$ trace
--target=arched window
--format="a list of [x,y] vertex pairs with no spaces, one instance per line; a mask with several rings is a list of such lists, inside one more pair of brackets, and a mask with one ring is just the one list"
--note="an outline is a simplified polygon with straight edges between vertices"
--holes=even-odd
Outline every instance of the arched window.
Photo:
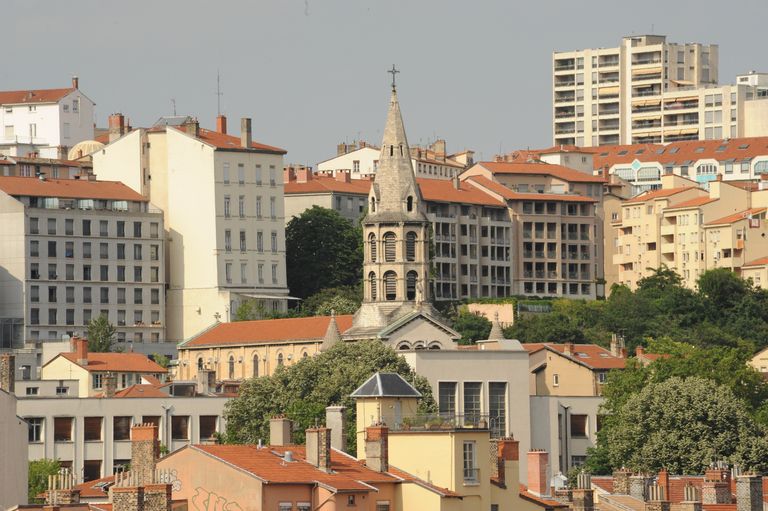
[[401,342],[398,346],[397,350],[407,350],[411,349],[411,348],[408,342]]
[[397,274],[393,271],[388,271],[383,275],[384,283],[385,299],[389,301],[393,301],[397,299]]
[[368,277],[369,281],[370,293],[370,299],[374,301],[377,299],[377,283],[376,276],[375,272],[370,272]]
[[281,353],[279,353],[277,357],[277,365],[279,366],[283,366],[284,364],[283,354]]
[[370,262],[376,262],[377,258],[377,242],[376,237],[374,233],[370,233],[368,238],[370,247]]
[[228,363],[228,377],[230,380],[235,378],[235,360],[234,356],[230,355]]
[[407,199],[407,211],[409,212],[413,211],[413,198],[412,196],[408,196]]
[[384,246],[384,254],[386,262],[394,262],[396,258],[396,245],[397,239],[396,235],[392,232],[388,232],[383,236]]
[[258,377],[259,375],[259,356],[255,354],[253,357],[253,377]]
[[406,234],[406,261],[415,261],[416,246],[417,234],[411,231]]
[[390,156],[394,156],[394,146],[391,145],[390,148]]
[[424,342],[419,341],[414,344],[414,349],[417,350],[422,350],[426,349]]
[[754,168],[754,172],[756,175],[759,174],[768,173],[768,160],[765,160],[755,163]]
[[409,271],[406,276],[406,296],[407,300],[414,300],[416,297],[416,292],[417,272],[413,271]]
[[431,350],[439,350],[441,349],[441,345],[437,342],[433,342],[429,345],[428,349]]
[[203,368],[203,358],[198,358],[197,363],[197,368],[198,370],[202,370]]
[[375,198],[371,197],[370,202],[370,208],[371,212],[375,212],[376,210],[375,202]]

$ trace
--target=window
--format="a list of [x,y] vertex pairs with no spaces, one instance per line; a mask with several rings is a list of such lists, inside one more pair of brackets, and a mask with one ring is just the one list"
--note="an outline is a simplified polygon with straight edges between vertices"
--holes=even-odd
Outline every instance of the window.
[[31,443],[35,443],[42,442],[42,438],[44,419],[37,417],[31,418],[26,418],[28,425],[28,441]]
[[257,275],[258,281],[261,285],[264,281],[263,273],[263,269],[264,265],[261,263],[259,263],[257,267]]
[[475,484],[479,482],[479,470],[476,465],[476,441],[464,441],[463,446],[463,478],[465,484]]
[[224,200],[224,217],[229,219],[230,215],[230,197],[225,195]]
[[108,243],[100,243],[99,247],[100,249],[99,251],[100,259],[108,259],[109,257],[109,247]]
[[283,366],[284,364],[284,358],[282,353],[279,353],[277,357],[277,365],[279,366]]
[[272,219],[276,219],[276,198],[274,197],[270,197],[270,216]]
[[55,235],[57,234],[57,230],[56,219],[52,218],[49,218],[47,222],[47,231],[49,235]]
[[51,258],[53,258],[57,257],[57,245],[56,241],[48,241],[47,246],[47,256]]
[[189,416],[174,416],[171,418],[172,440],[189,440]]
[[155,239],[159,238],[159,227],[158,223],[154,222],[150,223],[150,237]]
[[119,260],[123,260],[126,258],[125,251],[125,244],[123,243],[118,243],[117,246],[117,259]]
[[311,503],[307,502],[297,502],[297,511],[311,511]]
[[143,289],[141,288],[135,288],[134,291],[134,304],[142,304],[143,302]]
[[48,312],[48,324],[51,325],[56,325],[57,323],[57,310],[55,309],[49,309]]
[[358,160],[353,160],[353,172],[355,173],[359,173],[360,171],[360,161]]
[[109,302],[109,288],[107,287],[101,287],[100,290],[100,303],[104,304],[108,304]]
[[256,248],[258,252],[263,252],[263,232],[261,231],[257,231],[257,235]]
[[390,502],[388,501],[377,501],[376,504],[376,511],[390,511]]
[[142,267],[140,266],[135,266],[134,269],[134,281],[137,282],[142,282]]
[[132,421],[132,417],[128,416],[117,416],[113,418],[113,441],[125,441],[130,440],[130,430]]
[[225,266],[225,277],[226,283],[232,283],[232,263],[226,261]]
[[256,353],[253,357],[253,361],[252,376],[254,377],[258,377],[259,375],[259,357]]
[[39,219],[37,218],[32,217],[29,221],[30,229],[30,233],[33,234],[38,234],[39,232]]
[[210,440],[214,439],[217,428],[217,424],[218,416],[199,416],[199,425],[200,439],[203,440],[203,439]]
[[225,251],[227,252],[231,252],[231,230],[228,229],[224,231],[224,241]]
[[587,432],[588,416],[579,414],[572,414],[570,417],[570,431],[571,437],[576,438],[585,438],[588,436]]
[[272,230],[271,235],[271,249],[273,253],[277,253],[278,251],[277,232]]
[[56,303],[57,301],[57,287],[55,286],[49,286],[48,289],[48,302],[51,303]]
[[52,280],[56,280],[58,277],[57,269],[57,265],[55,263],[53,264],[49,264],[48,267],[48,279]]
[[125,267],[124,265],[121,265],[117,266],[117,281],[120,282],[124,282],[125,280]]
[[507,384],[504,382],[489,382],[489,419],[492,438],[499,438],[505,436],[506,428],[506,388]]
[[39,263],[31,263],[30,268],[30,277],[32,280],[36,280],[40,279]]
[[141,238],[142,236],[142,223],[140,222],[134,222],[133,225],[134,229],[133,230],[133,236],[136,238]]
[[30,311],[30,322],[32,325],[36,325],[40,324],[39,316],[40,316],[38,308],[31,308]]
[[39,286],[31,286],[30,289],[30,301],[36,303],[40,301],[39,298]]
[[83,302],[86,303],[92,303],[92,292],[90,287],[84,287],[83,290]]
[[262,169],[260,164],[256,164],[258,165],[255,165],[255,181],[256,185],[260,186],[262,183]]
[[555,387],[559,386],[559,374],[555,373],[554,375],[553,373],[553,386],[555,386]]
[[277,285],[278,281],[278,264],[274,263],[272,265],[272,283]]
[[247,283],[248,279],[247,278],[247,263],[243,262],[240,263],[240,267],[241,283],[243,284]]
[[55,393],[57,396],[68,395],[68,391],[69,387],[60,386],[56,386]]
[[235,377],[235,359],[233,355],[230,355],[230,356],[228,360],[228,378],[232,381]]
[[388,232],[383,235],[384,247],[384,254],[386,262],[394,262],[396,255],[396,235],[392,232]]
[[30,256],[34,257],[38,257],[39,255],[39,241],[33,240],[31,241],[30,242]]
[[102,417],[84,417],[84,427],[83,434],[84,434],[83,441],[102,441]]
[[240,251],[242,252],[246,252],[247,248],[246,243],[246,231],[244,230],[240,230],[239,237],[240,247]]
[[134,260],[142,260],[143,256],[142,249],[142,245],[140,244],[134,244],[133,247],[134,256]]
[[68,325],[74,325],[75,323],[75,310],[73,309],[66,309],[65,314],[65,324]]
[[276,169],[274,165],[270,165],[269,170],[270,187],[271,186],[275,186],[276,184]]
[[125,237],[125,221],[117,221],[117,237]]
[[223,183],[225,184],[229,184],[230,180],[230,168],[229,163],[225,162],[224,164],[223,162],[223,169],[222,173],[223,177]]
[[39,387],[27,387],[26,390],[25,395],[30,396],[38,395],[39,393]]
[[159,299],[159,289],[151,289],[150,294],[150,303],[153,304],[159,304],[160,300]]
[[91,234],[91,221],[89,220],[83,220],[82,223],[82,235],[85,236],[90,236]]
[[415,232],[408,232],[406,235],[406,257],[407,261],[415,261],[416,257],[416,244],[417,236]]
[[482,383],[478,382],[466,382],[464,385],[464,408],[465,422],[472,424],[479,421],[482,407],[481,404],[481,399]]
[[278,505],[278,511],[293,511],[293,507],[292,502],[280,502]]
[[370,272],[368,277],[369,281],[370,292],[371,300],[376,300],[377,298],[377,284],[376,275],[374,272]]
[[245,197],[241,194],[238,199],[238,203],[239,215],[240,218],[245,218]]
[[72,442],[73,417],[54,417],[54,442]]
[[245,182],[245,176],[244,165],[242,164],[238,164],[238,183],[242,186]]
[[104,237],[108,236],[108,221],[106,220],[101,220],[100,223],[100,236]]
[[256,200],[256,217],[261,219],[262,215],[262,197],[257,195]]
[[151,266],[153,267],[150,267],[150,282],[155,283],[159,282],[159,267],[155,266]]
[[389,301],[393,301],[397,299],[397,276],[395,272],[390,270],[385,273],[383,277],[384,283],[384,287],[385,299]]
[[100,279],[101,281],[105,281],[109,280],[108,277],[108,265],[101,265],[100,268]]
[[438,382],[438,398],[439,412],[442,417],[453,417],[456,413],[456,398],[457,382]]
[[415,300],[416,296],[417,276],[417,272],[413,271],[409,271],[406,275],[406,300]]

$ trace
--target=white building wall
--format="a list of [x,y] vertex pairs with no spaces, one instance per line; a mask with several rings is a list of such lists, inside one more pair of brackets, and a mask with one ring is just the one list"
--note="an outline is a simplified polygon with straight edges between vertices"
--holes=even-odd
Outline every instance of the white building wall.
[[14,506],[27,503],[28,472],[27,467],[27,424],[17,416],[17,399],[12,395],[0,389],[0,442],[0,510],[9,509]]

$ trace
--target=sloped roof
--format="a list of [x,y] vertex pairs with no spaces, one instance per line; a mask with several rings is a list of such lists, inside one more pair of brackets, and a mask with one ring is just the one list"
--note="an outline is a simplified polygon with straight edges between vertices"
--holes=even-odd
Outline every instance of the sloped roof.
[[477,164],[495,174],[545,175],[549,175],[566,181],[577,182],[588,182],[603,183],[606,181],[604,177],[589,174],[572,169],[561,165],[538,162],[480,162]]
[[682,209],[701,206],[710,203],[717,201],[719,199],[711,198],[708,196],[703,196],[699,197],[674,204],[666,208],[665,207],[665,211],[670,210]]
[[759,214],[767,210],[765,208],[749,208],[751,209],[744,210],[706,223],[705,225],[718,225],[729,224],[734,223],[747,218],[751,215]]
[[389,473],[406,481],[412,482],[422,487],[430,490],[444,497],[451,498],[463,498],[461,495],[446,488],[440,487],[419,478],[398,468],[390,466],[389,469]]
[[134,384],[115,393],[115,398],[165,398],[169,397],[169,394],[150,384]]
[[[218,323],[212,327],[183,343],[179,348],[187,348],[214,345],[266,344],[273,342],[302,341],[323,340],[332,316],[314,316],[312,317],[275,319]],[[343,333],[352,326],[352,315],[337,315],[335,318],[340,332]]]
[[332,192],[356,194],[363,196],[367,196],[370,190],[372,181],[365,179],[354,179],[349,182],[340,181],[332,177],[327,176],[313,175],[310,179],[305,182],[298,182],[294,180],[284,183],[284,191],[286,195],[309,193],[319,193]]
[[350,396],[354,398],[369,397],[422,397],[421,393],[417,390],[397,373],[387,373],[377,372],[359,387]]
[[[151,360],[145,355],[137,353],[109,353],[89,352],[87,355],[87,365],[85,369],[91,372],[125,372],[148,373],[165,373],[168,371]],[[75,364],[77,363],[77,353],[61,353],[60,356]]]
[[0,190],[12,196],[55,197],[61,198],[134,201],[141,202],[149,202],[146,198],[120,182],[114,181],[95,181],[76,179],[47,179],[43,180],[35,178],[12,176],[0,176]]
[[0,104],[4,105],[19,104],[29,104],[54,103],[77,89],[71,88],[63,88],[59,89],[42,89],[28,90],[6,91],[0,91]]
[[681,187],[654,190],[642,193],[624,202],[626,203],[636,203],[663,198],[669,197],[685,191],[698,188],[695,186],[687,186]]
[[505,200],[541,200],[554,201],[577,202],[588,202],[593,203],[598,201],[593,198],[585,196],[568,194],[563,194],[525,193],[517,192],[504,185],[491,180],[483,176],[470,176],[467,180],[503,197]]
[[466,181],[460,181],[456,189],[453,180],[418,178],[417,182],[424,200],[435,202],[443,202],[472,204],[503,207],[504,203],[475,186],[471,183]]
[[756,266],[760,266],[768,264],[768,257],[762,257],[748,262],[742,265],[742,267]]
[[534,353],[544,349],[548,349],[580,364],[588,367],[592,369],[611,369],[624,368],[627,361],[623,358],[614,356],[609,350],[595,344],[573,344],[573,355],[569,356],[565,354],[566,344],[544,343],[522,343],[523,348],[530,353]]

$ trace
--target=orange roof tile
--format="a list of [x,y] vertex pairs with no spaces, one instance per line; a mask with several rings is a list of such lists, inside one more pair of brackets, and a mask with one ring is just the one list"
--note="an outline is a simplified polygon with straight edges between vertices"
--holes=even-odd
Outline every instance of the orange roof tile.
[[513,190],[504,185],[491,180],[483,176],[471,176],[466,180],[501,196],[507,200],[543,200],[554,201],[577,202],[598,202],[593,198],[579,195],[561,194],[519,193]]
[[144,375],[140,378],[148,384],[155,387],[160,387],[164,385],[160,380],[155,377],[151,375]]
[[640,194],[624,202],[626,203],[633,203],[644,202],[650,200],[672,196],[687,190],[695,189],[695,186],[689,186],[685,187],[679,187],[675,188],[651,190]]
[[[264,344],[274,342],[323,340],[330,321],[331,316],[314,316],[311,317],[276,319],[219,323],[191,339],[182,345],[182,348],[216,345]],[[336,318],[337,326],[342,334],[352,326],[352,315],[340,315]]]
[[72,489],[80,490],[80,498],[96,498],[107,497],[107,492],[103,491],[103,487],[97,486],[100,483],[106,483],[113,484],[115,480],[115,475],[109,476],[75,485]]
[[166,393],[154,386],[149,384],[134,384],[115,393],[115,398],[166,398],[170,395]]
[[701,206],[709,203],[717,201],[719,199],[711,198],[708,196],[703,196],[692,199],[678,203],[673,204],[664,210],[671,210],[688,208]]
[[[235,136],[221,133],[211,130],[200,128],[199,133],[197,138],[220,149],[228,150],[243,150],[240,138]],[[279,154],[286,154],[287,150],[276,147],[256,142],[251,142],[251,148],[263,152]]]
[[356,194],[363,196],[367,196],[371,187],[372,181],[365,179],[354,179],[349,182],[340,181],[332,177],[316,175],[313,175],[308,181],[300,183],[294,180],[284,183],[284,191],[286,195],[309,193],[319,193],[334,192]]
[[747,218],[751,215],[759,214],[767,210],[765,208],[752,208],[729,215],[707,223],[704,225],[718,225],[729,224],[734,223]]
[[[398,483],[399,479],[391,474],[378,472],[368,468],[349,455],[333,449],[331,453],[331,461],[332,473],[326,473],[306,461],[305,454],[305,447],[300,445],[260,447],[249,445],[194,445],[189,447],[202,452],[247,472],[268,483],[321,484],[342,491],[355,491],[368,492],[373,489],[368,484],[385,483]],[[285,462],[283,456],[286,451],[292,451],[294,462]]]
[[424,200],[436,202],[444,202],[472,204],[504,207],[504,202],[499,200],[466,181],[460,182],[458,189],[454,187],[453,180],[447,180],[418,178],[417,182]]
[[17,104],[42,103],[53,103],[58,101],[70,93],[76,90],[72,88],[64,88],[60,89],[45,89],[29,90],[7,91],[0,91],[0,104],[6,105]]
[[519,483],[519,493],[520,497],[533,502],[548,509],[553,508],[557,509],[562,508],[564,509],[568,507],[567,504],[551,499],[545,497],[541,497],[529,492],[526,485]]
[[768,264],[768,257],[763,257],[751,261],[742,265],[742,267],[757,266],[762,266]]
[[605,182],[605,178],[601,176],[590,175],[561,165],[543,163],[501,162],[480,162],[478,164],[495,174],[515,174],[538,175],[549,175],[566,181],[579,182],[596,182],[601,183]]
[[[87,365],[86,370],[90,371],[107,372],[105,371],[120,372],[151,373],[155,374],[160,373],[165,373],[168,371],[157,364],[144,355],[139,353],[109,353],[89,352],[87,355]],[[61,353],[59,356],[63,357],[73,363],[77,363],[77,353]]]
[[2,176],[0,180],[0,190],[10,195],[16,196],[54,197],[63,198],[136,201],[146,202],[149,200],[122,183],[114,181],[94,181],[74,179],[48,179],[42,180],[28,177]]
[[534,353],[544,349],[549,349],[579,363],[594,369],[611,369],[624,368],[627,361],[623,358],[614,356],[609,350],[595,344],[573,344],[574,355],[570,356],[565,355],[565,344],[545,343],[523,343],[522,346],[530,353]]

